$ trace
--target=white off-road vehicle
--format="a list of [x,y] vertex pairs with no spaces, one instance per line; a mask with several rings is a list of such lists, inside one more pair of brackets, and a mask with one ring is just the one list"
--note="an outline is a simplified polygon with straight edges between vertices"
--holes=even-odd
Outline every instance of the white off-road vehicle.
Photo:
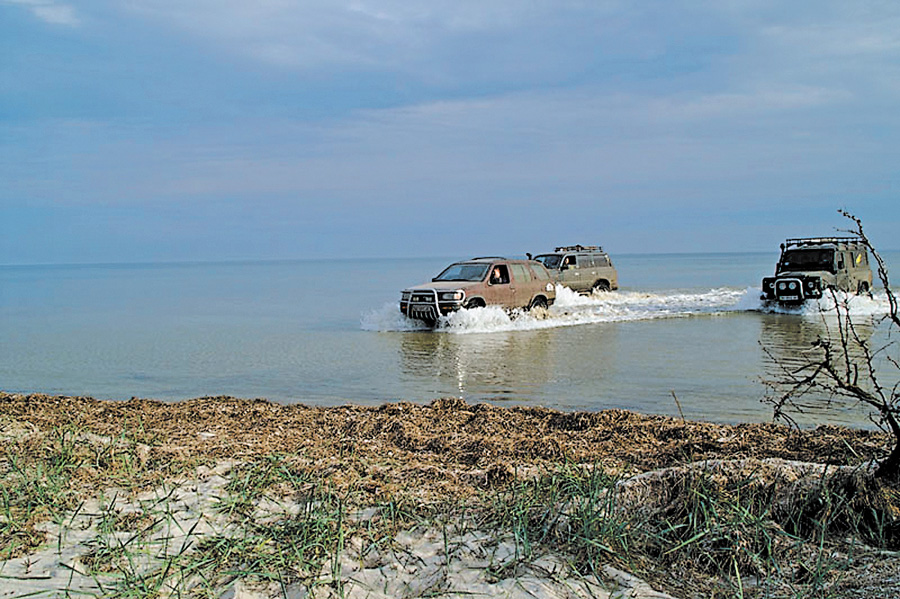
[[542,263],[550,272],[556,282],[582,294],[588,294],[594,291],[608,291],[618,289],[618,281],[617,272],[608,254],[599,246],[591,246],[575,245],[556,247],[554,252],[536,255],[533,259]]

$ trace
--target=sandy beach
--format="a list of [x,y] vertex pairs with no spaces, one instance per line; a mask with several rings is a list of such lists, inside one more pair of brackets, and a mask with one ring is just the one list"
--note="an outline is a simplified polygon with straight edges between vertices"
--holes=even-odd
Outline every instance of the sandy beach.
[[832,426],[800,431],[773,424],[721,425],[619,411],[568,413],[543,408],[499,407],[447,398],[424,405],[404,403],[324,408],[221,396],[168,403],[139,399],[114,403],[88,398],[0,393],[0,468],[4,489],[0,526],[0,597],[48,596],[127,597],[511,597],[900,597],[898,490],[871,479],[872,462],[885,453],[886,435]]

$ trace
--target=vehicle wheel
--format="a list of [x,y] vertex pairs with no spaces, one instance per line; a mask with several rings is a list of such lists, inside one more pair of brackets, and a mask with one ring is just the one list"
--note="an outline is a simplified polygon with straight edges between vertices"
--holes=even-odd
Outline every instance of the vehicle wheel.
[[548,305],[547,299],[542,296],[537,296],[539,297],[534,298],[529,308],[531,310],[538,308],[547,309]]
[[861,281],[858,285],[857,293],[858,295],[869,294],[869,286],[867,282],[863,281]]
[[606,292],[610,291],[610,285],[608,281],[604,280],[599,280],[593,285],[592,292]]
[[485,302],[479,298],[474,298],[466,303],[464,307],[468,309],[477,308],[482,308],[486,306]]

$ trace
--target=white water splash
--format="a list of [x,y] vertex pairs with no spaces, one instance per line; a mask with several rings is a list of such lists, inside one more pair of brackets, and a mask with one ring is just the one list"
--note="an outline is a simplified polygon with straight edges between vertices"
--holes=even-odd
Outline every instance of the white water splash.
[[363,315],[361,319],[361,326],[363,330],[384,332],[389,331],[408,331],[431,330],[423,321],[408,318],[400,312],[396,302],[390,302],[385,304],[381,308],[372,311]]
[[[535,330],[595,323],[630,321],[691,316],[697,314],[713,314],[730,311],[745,292],[729,289],[716,289],[701,293],[668,293],[610,292],[584,296],[560,286],[557,290],[557,301],[549,309],[529,312],[517,311],[510,313],[496,306],[456,311],[440,321],[435,330],[451,333],[479,333],[521,330]],[[407,331],[428,329],[425,325],[400,314],[395,303],[391,303],[362,317],[362,329],[377,331]]]
[[582,296],[564,287],[557,287],[557,300],[552,309],[559,314],[578,314],[584,312],[603,321],[640,320],[734,311],[734,306],[745,293],[736,289],[722,288],[692,293],[674,291],[670,292],[603,292],[586,296]]
[[[514,311],[510,313],[496,306],[459,310],[440,320],[435,330],[441,332],[461,334],[533,330],[602,323],[639,321],[696,316],[713,316],[736,312],[756,312],[794,314],[808,316],[818,316],[834,313],[835,303],[830,296],[795,307],[770,304],[760,299],[761,289],[752,287],[742,290],[731,288],[718,288],[700,292],[644,292],[628,291],[604,292],[583,296],[565,287],[557,286],[557,300],[547,311],[539,310],[532,312]],[[374,331],[409,331],[430,330],[423,322],[407,318],[400,313],[396,303],[389,303],[362,317],[362,329]],[[885,314],[889,307],[884,293],[873,297],[841,294],[837,296],[839,302],[847,301],[852,316],[872,316]]]
[[[748,297],[745,309],[771,313],[795,314],[806,316],[825,316],[837,314],[836,307],[840,306],[843,311],[844,306],[851,317],[866,317],[881,316],[887,314],[889,310],[889,304],[886,293],[882,290],[871,295],[859,295],[837,291],[833,294],[827,293],[818,300],[805,302],[798,306],[786,306],[771,302],[755,299],[756,307],[753,307],[753,301]],[[761,291],[757,289],[748,289],[748,295],[751,291],[759,298]]]

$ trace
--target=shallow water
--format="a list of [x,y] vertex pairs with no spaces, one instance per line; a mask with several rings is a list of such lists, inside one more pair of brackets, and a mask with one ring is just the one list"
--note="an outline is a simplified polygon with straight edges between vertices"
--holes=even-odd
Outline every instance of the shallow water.
[[[778,374],[769,354],[787,362],[833,328],[815,305],[792,311],[767,311],[757,299],[760,277],[770,274],[777,256],[766,254],[615,256],[622,290],[588,298],[565,291],[543,319],[527,314],[512,317],[495,308],[459,312],[433,332],[400,316],[396,304],[400,288],[429,279],[452,259],[257,262],[243,263],[0,267],[0,390],[91,395],[114,400],[136,396],[170,400],[221,394],[324,405],[351,403],[372,404],[402,400],[420,402],[451,395],[470,400],[546,406],[568,410],[619,408],[726,422],[771,420],[763,380]],[[883,295],[853,299],[854,320],[875,345],[887,340],[877,317],[887,309]],[[803,423],[823,421],[869,426],[866,413],[854,405],[823,408],[824,398],[815,398]]]

